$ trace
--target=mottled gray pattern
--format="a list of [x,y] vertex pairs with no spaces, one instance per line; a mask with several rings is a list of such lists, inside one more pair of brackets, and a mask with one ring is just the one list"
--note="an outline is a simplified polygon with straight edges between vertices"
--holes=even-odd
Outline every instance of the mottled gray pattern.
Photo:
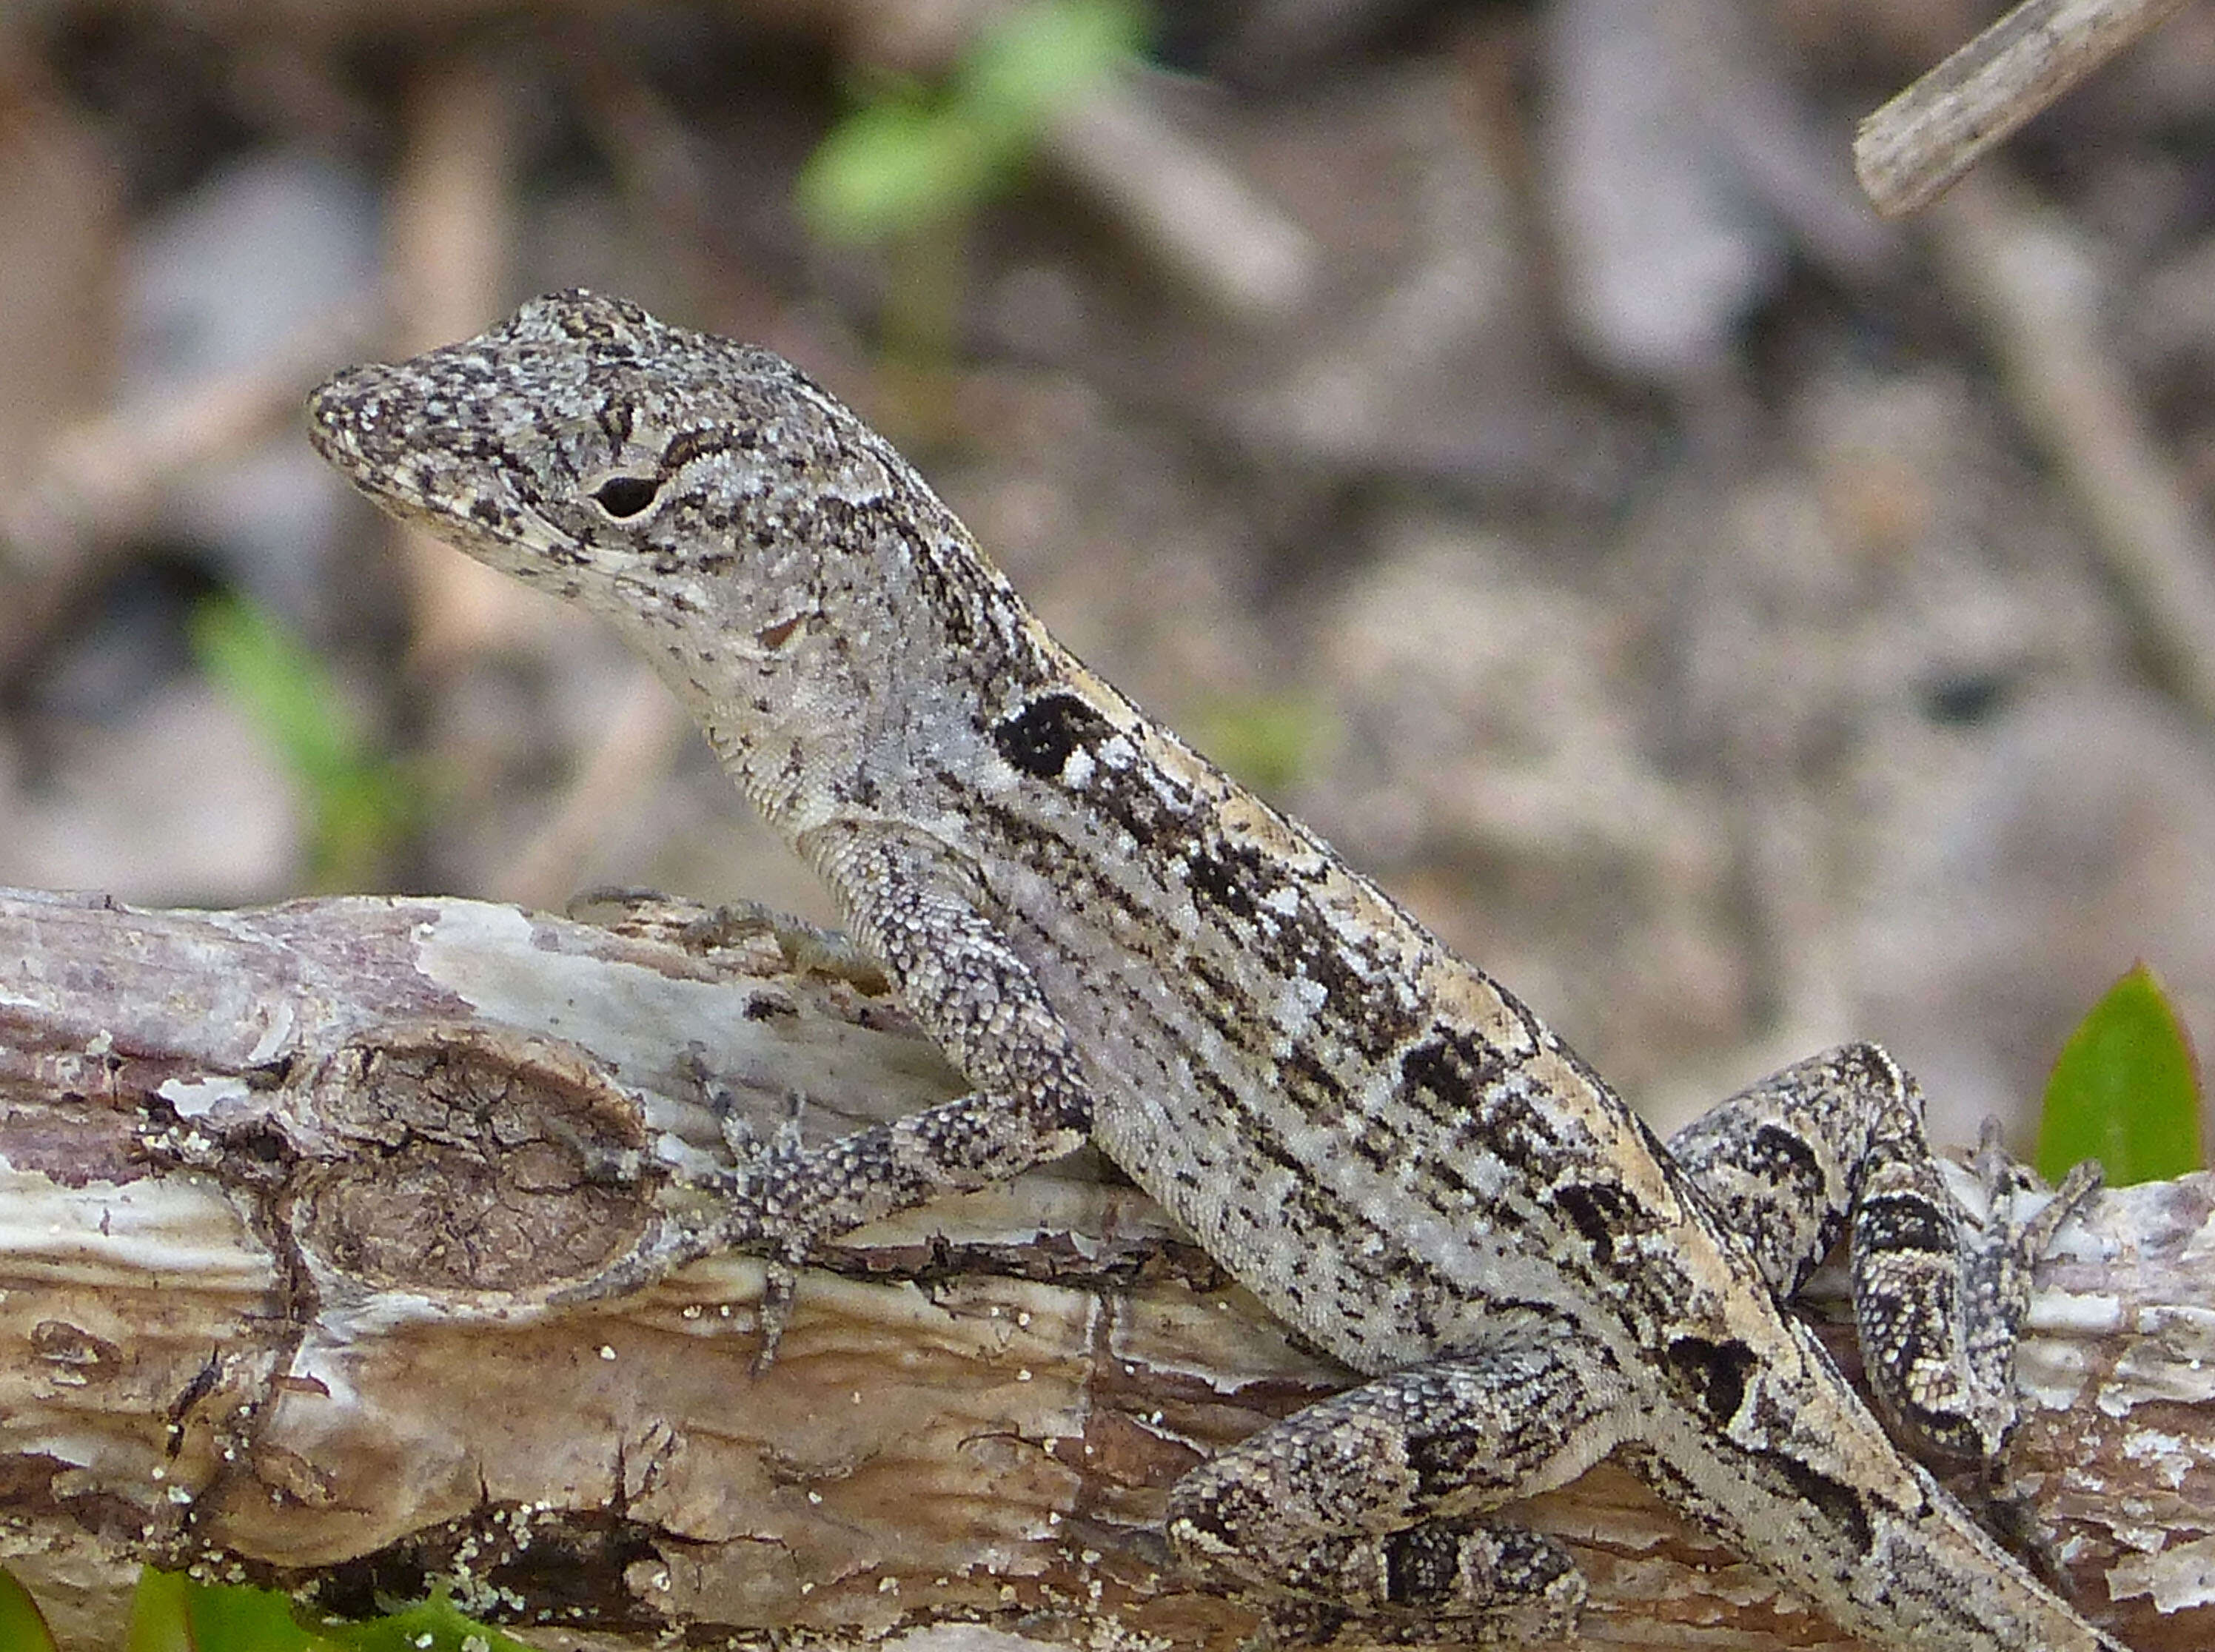
[[1948,1447],[1994,1448],[2010,1419],[2006,1370],[2032,1253],[2058,1221],[1969,1236],[1929,1167],[1918,1096],[1880,1050],[1834,1051],[1726,1104],[1669,1150],[1509,992],[1455,956],[1311,834],[1239,788],[1057,645],[917,474],[856,416],[773,354],[660,324],[629,304],[576,292],[538,300],[479,340],[334,378],[313,401],[316,442],[373,500],[491,565],[577,601],[617,627],[682,696],[745,792],[822,872],[861,942],[974,1086],[961,1100],[818,1149],[780,1143],[740,1172],[722,1217],[687,1243],[805,1248],[813,1240],[945,1191],[983,1184],[1091,1138],[1275,1312],[1374,1382],[1292,1418],[1195,1472],[1173,1494],[1169,1534],[1182,1557],[1222,1583],[1271,1597],[1291,1630],[1402,1643],[1526,1636],[1572,1623],[1584,1586],[1562,1549],[1489,1513],[1617,1452],[1690,1516],[1874,1645],[1967,1652],[2083,1652],[2114,1645],[2032,1578],[1886,1436],[1804,1326],[1777,1306],[1849,1218],[1862,1242],[1862,1325],[1893,1414]]

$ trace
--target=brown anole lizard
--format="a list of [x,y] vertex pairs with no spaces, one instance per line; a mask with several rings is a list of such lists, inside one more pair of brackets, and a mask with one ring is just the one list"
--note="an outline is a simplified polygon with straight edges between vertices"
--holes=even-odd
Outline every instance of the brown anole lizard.
[[[1617,1455],[1680,1510],[1873,1645],[1897,1652],[2118,1652],[1979,1526],[1888,1436],[1782,1299],[1849,1227],[1860,1332],[1881,1406],[1908,1436],[1949,1455],[1989,1459],[2013,1422],[2011,1361],[2034,1259],[2092,1183],[2080,1175],[2028,1223],[1967,1221],[1935,1175],[1915,1086],[1874,1045],[1845,1046],[1723,1102],[1667,1146],[1507,990],[1451,952],[1319,839],[1227,778],[1058,645],[918,474],[854,413],[770,352],[662,324],[629,303],[575,291],[539,299],[485,335],[397,364],[348,370],[313,398],[316,444],[371,499],[488,563],[589,608],[657,666],[755,806],[819,870],[854,933],[973,1086],[960,1099],[820,1147],[783,1141],[752,1154],[683,1255],[732,1244],[802,1255],[811,1243],[941,1194],[988,1184],[1091,1140],[1277,1315],[1369,1380],[1195,1469],[1170,1494],[1170,1545],[1205,1580],[1267,1600],[1286,1633],[1440,1643],[1567,1631],[1585,1593],[1566,1550],[1494,1511]],[[1994,1150],[1985,1166],[1996,1194],[2029,1186]]]

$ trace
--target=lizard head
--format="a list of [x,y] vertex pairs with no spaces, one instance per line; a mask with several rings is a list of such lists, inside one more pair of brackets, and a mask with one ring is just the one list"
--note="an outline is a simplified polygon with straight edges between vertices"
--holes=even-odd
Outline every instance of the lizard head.
[[764,712],[790,704],[802,678],[819,697],[846,652],[859,654],[916,583],[918,536],[964,531],[911,469],[858,418],[777,355],[758,347],[667,326],[628,302],[573,291],[537,298],[485,334],[398,363],[349,368],[316,389],[310,403],[312,439],[322,453],[378,505],[494,566],[598,611],[645,649],[678,689],[701,698],[715,679],[727,719],[733,673],[744,673]]

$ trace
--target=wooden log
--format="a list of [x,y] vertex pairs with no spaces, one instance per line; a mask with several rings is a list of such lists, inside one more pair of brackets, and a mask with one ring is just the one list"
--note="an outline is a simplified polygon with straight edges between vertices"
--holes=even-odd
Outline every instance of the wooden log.
[[[73,1647],[114,1646],[138,1562],[282,1586],[350,1613],[450,1583],[463,1607],[564,1645],[644,1646],[670,1637],[873,1646],[917,1634],[1058,1648],[1143,1638],[1227,1649],[1255,1618],[1169,1571],[1157,1527],[1165,1488],[1200,1458],[1350,1380],[1298,1347],[1140,1195],[1085,1156],[856,1233],[801,1271],[775,1362],[756,1370],[769,1270],[760,1259],[719,1256],[662,1277],[653,1259],[749,1131],[824,1136],[955,1094],[959,1080],[838,939],[763,917],[641,901],[599,926],[461,900],[344,897],[244,912],[137,912],[101,899],[0,890],[0,1549]],[[2030,1415],[2007,1465],[2024,1520],[2083,1606],[2144,1652],[2182,1652],[2215,1639],[2215,1312],[2208,1283],[2215,1178],[2108,1193],[2045,1266],[2022,1366]],[[1520,1512],[1570,1544],[1594,1583],[1583,1639],[1601,1648],[1844,1648],[1850,1643],[1752,1569],[1684,1527],[1628,1474],[1606,1466]]]

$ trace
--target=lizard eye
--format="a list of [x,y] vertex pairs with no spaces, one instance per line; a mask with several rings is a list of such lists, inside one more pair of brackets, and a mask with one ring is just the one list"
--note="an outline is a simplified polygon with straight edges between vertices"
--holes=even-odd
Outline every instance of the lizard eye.
[[660,490],[660,479],[650,476],[616,475],[607,479],[592,492],[591,497],[611,518],[624,519],[637,516],[652,504]]

